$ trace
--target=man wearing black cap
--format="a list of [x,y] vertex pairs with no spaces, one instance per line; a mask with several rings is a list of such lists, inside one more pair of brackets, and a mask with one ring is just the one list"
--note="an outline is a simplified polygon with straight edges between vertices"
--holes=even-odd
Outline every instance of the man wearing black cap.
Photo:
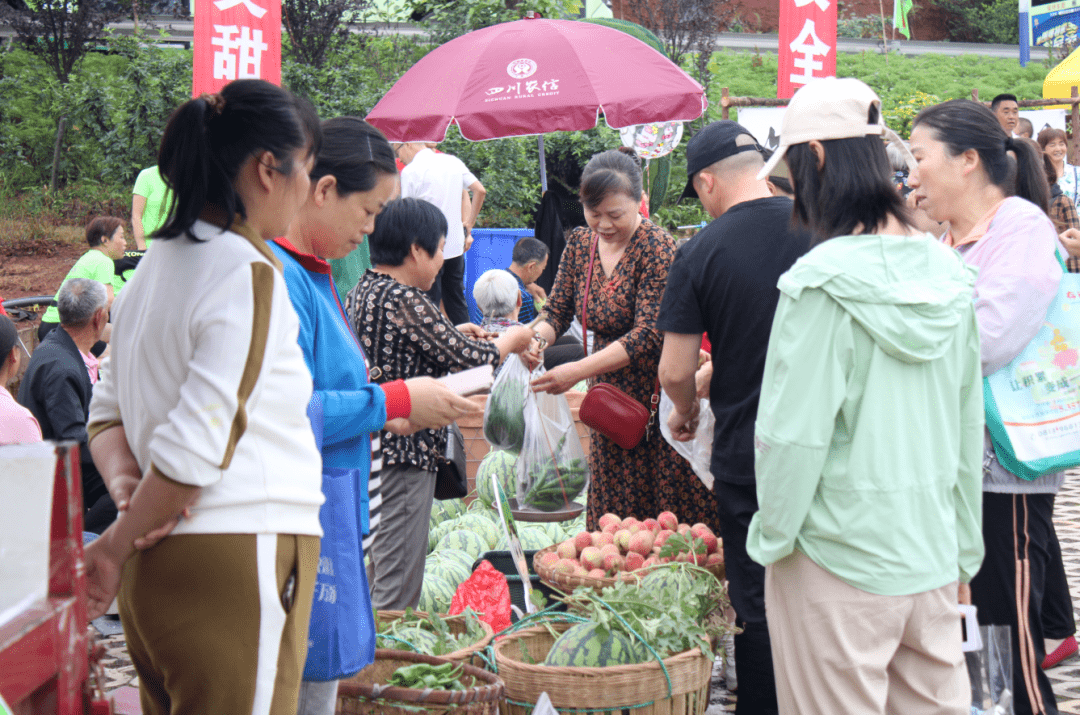
[[755,178],[763,164],[762,150],[753,136],[738,124],[727,120],[709,124],[687,144],[688,181],[682,198],[697,196],[714,220],[678,250],[670,271],[656,327],[665,334],[659,370],[661,383],[675,406],[668,423],[676,439],[692,439],[697,428],[698,408],[695,380],[702,334],[709,334],[713,370],[708,392],[715,421],[711,466],[718,505],[730,599],[743,632],[735,637],[735,657],[738,692],[736,711],[741,715],[778,712],[764,599],[764,569],[749,558],[746,551],[747,530],[757,505],[754,469],[754,424],[772,321],[779,298],[777,281],[809,247],[809,234],[791,229],[793,202],[787,197],[773,197],[765,180]]

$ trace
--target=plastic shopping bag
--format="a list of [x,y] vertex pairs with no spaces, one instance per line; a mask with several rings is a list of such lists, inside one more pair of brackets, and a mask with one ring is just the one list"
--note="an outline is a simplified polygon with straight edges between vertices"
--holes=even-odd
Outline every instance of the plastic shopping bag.
[[688,461],[696,475],[708,489],[712,491],[714,479],[711,470],[711,455],[715,420],[708,399],[701,399],[698,427],[693,440],[684,442],[674,440],[667,422],[674,408],[673,402],[662,390],[658,413],[659,424],[662,435],[678,454]]
[[485,408],[484,419],[484,437],[495,449],[516,452],[521,450],[525,432],[524,411],[527,396],[530,392],[530,373],[526,365],[517,354],[511,354],[504,362],[492,385]]
[[979,626],[974,616],[974,607],[960,607],[965,614],[965,625],[969,630],[963,647],[971,688],[971,715],[1013,715],[1011,628],[1007,626]]
[[479,618],[489,624],[496,634],[511,626],[511,597],[506,576],[494,568],[489,561],[484,560],[479,563],[470,577],[459,585],[452,599],[449,614],[455,615],[463,612],[468,607],[477,613]]
[[[546,512],[558,511],[567,508],[587,488],[590,474],[586,458],[578,436],[574,420],[565,396],[529,391],[524,408],[525,430],[523,445],[516,465],[518,506]],[[542,367],[536,374],[542,374]]]
[[1080,356],[1077,349],[1080,338],[1080,274],[1070,273],[1066,270],[1038,334],[1009,364],[984,379],[984,400],[987,426],[998,461],[1011,473],[1028,480],[1080,465]]

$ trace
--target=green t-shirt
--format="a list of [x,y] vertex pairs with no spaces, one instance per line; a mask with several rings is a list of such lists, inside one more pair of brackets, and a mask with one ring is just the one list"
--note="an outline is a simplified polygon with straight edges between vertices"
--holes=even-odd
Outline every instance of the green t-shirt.
[[[79,258],[69,271],[61,285],[74,278],[89,278],[100,282],[111,287],[115,272],[115,265],[113,259],[105,255],[102,251],[92,248]],[[54,306],[48,308],[42,318],[42,322],[53,323],[60,323],[58,309]],[[56,297],[60,294],[58,289]]]
[[139,173],[133,190],[133,194],[146,197],[146,204],[142,217],[143,230],[149,247],[151,235],[166,223],[170,193],[168,188],[161,176],[157,165],[143,170]]
[[356,249],[343,258],[330,260],[332,274],[340,299],[344,302],[346,296],[357,283],[362,275],[371,267],[370,250],[366,238]]

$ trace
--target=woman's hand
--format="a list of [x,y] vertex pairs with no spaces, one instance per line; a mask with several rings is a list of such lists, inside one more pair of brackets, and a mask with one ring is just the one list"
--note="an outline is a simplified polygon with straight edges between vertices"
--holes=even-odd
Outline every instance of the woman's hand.
[[[473,401],[457,395],[444,384],[431,377],[419,377],[406,380],[405,384],[410,393],[411,411],[407,422],[416,429],[435,429],[443,427],[467,415],[481,413],[483,409]],[[401,428],[399,424],[394,428]]]
[[523,325],[516,325],[511,327],[495,339],[495,345],[500,349],[500,354],[503,359],[511,353],[521,353],[525,351],[529,348],[531,342],[535,336],[535,331]]
[[468,338],[476,340],[489,340],[498,334],[491,333],[472,323],[465,323],[454,327],[460,332]]
[[696,387],[696,394],[699,399],[707,399],[710,395],[711,381],[713,373],[713,364],[711,360],[704,363],[697,371],[695,375]]
[[408,418],[397,418],[386,422],[384,429],[398,436],[409,436],[415,433],[420,429],[412,424]]
[[546,291],[542,287],[535,283],[526,284],[526,289],[535,300],[537,299],[542,301],[546,301],[547,297]]
[[87,590],[87,609],[88,619],[92,620],[104,615],[119,591],[124,557],[110,549],[112,532],[110,528],[102,536],[86,546],[84,550],[84,556]]
[[667,420],[668,426],[674,440],[682,442],[690,441],[695,437],[697,430],[700,411],[700,402],[695,400],[692,404],[691,410],[689,414],[682,414],[677,409],[673,409]]
[[534,390],[554,394],[563,394],[588,376],[582,375],[576,362],[561,365],[545,373],[530,384]]
[[971,605],[972,601],[971,589],[970,584],[963,583],[959,583],[958,590],[958,604]]
[[1061,242],[1066,249],[1070,256],[1080,256],[1080,230],[1073,228],[1069,228],[1059,235]]

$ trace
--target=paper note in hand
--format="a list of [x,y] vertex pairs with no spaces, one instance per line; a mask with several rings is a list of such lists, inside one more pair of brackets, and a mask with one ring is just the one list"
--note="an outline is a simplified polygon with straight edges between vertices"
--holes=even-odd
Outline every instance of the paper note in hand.
[[444,384],[457,395],[465,397],[489,391],[494,381],[493,375],[494,371],[492,365],[483,365],[478,367],[451,374],[437,379]]

